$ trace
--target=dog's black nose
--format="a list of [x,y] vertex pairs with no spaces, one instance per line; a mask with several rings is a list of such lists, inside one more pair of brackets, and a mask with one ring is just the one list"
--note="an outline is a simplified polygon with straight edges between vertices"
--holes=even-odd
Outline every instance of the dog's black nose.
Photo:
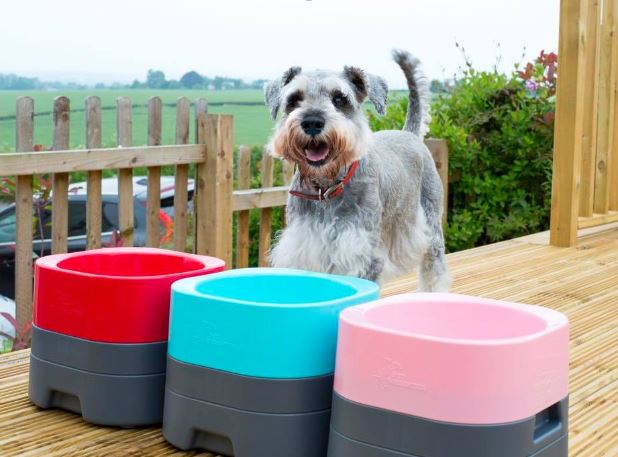
[[320,134],[323,129],[325,124],[325,120],[321,116],[313,115],[309,115],[302,120],[301,125],[302,128],[305,133],[312,136],[316,136]]

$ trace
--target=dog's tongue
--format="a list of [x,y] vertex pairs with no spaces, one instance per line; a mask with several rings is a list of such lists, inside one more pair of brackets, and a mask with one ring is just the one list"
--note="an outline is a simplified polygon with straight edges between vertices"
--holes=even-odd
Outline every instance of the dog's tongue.
[[315,162],[322,160],[328,155],[329,149],[326,144],[321,144],[314,147],[310,147],[305,149],[305,153],[308,160]]

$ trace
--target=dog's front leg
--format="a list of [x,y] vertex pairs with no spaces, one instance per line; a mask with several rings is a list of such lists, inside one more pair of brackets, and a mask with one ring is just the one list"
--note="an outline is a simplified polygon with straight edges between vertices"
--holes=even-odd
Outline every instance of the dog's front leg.
[[372,224],[368,226],[359,221],[355,223],[350,223],[343,227],[338,227],[333,238],[325,247],[324,254],[329,261],[328,271],[333,273],[358,277],[374,281],[379,281],[383,272],[385,261],[382,249],[378,249],[380,241],[377,225]]
[[366,271],[363,275],[359,276],[361,277],[375,282],[380,282],[381,275],[384,269],[384,261],[383,257],[373,256]]
[[287,228],[282,232],[270,256],[272,267],[297,268],[320,272],[359,277],[379,282],[384,266],[383,250],[378,248],[379,238],[377,230],[368,229],[360,223],[332,224],[317,223],[310,219],[298,219],[291,222]]

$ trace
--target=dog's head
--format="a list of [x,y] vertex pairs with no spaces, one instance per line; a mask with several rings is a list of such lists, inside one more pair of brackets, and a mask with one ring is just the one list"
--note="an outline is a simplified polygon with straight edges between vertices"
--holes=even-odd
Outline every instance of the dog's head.
[[303,73],[300,67],[290,67],[280,79],[269,82],[265,87],[265,99],[274,121],[280,109],[284,112],[275,129],[268,148],[272,155],[297,163],[303,178],[335,178],[342,167],[365,155],[370,132],[361,104],[368,98],[373,103],[378,113],[383,114],[386,106],[388,87],[382,78],[370,75],[355,67],[345,67],[342,73],[319,71]]

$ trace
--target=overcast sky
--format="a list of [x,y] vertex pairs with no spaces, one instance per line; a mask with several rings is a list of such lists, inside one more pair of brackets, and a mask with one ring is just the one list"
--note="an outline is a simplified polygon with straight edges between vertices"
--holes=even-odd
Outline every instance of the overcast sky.
[[168,79],[175,78],[192,69],[208,76],[221,75],[250,79],[275,77],[292,64],[308,68],[340,69],[344,64],[353,64],[385,77],[392,87],[403,87],[404,80],[389,56],[389,49],[399,47],[410,50],[423,60],[426,73],[433,78],[450,77],[464,61],[454,42],[463,44],[476,68],[491,68],[500,54],[504,70],[520,59],[525,46],[531,58],[542,49],[557,51],[559,0],[177,0],[3,0],[0,10],[0,73],[12,72],[49,79],[61,79],[92,83],[143,79],[148,68],[156,68],[164,71]]

